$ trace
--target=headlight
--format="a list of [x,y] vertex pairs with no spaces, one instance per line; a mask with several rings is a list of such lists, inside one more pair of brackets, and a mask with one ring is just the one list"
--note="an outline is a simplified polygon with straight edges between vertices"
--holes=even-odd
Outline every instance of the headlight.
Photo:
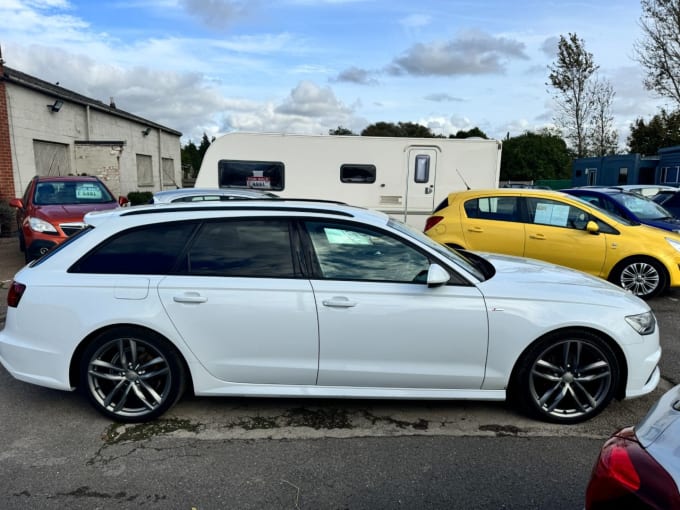
[[38,232],[44,232],[57,233],[56,228],[50,223],[38,218],[34,217],[29,217],[28,220],[29,225],[32,230]]
[[677,241],[673,239],[667,238],[664,239],[669,243],[669,245],[672,247],[677,251],[680,252],[680,242]]
[[650,311],[645,313],[629,316],[626,316],[625,319],[631,327],[637,331],[641,335],[647,335],[651,334],[655,331],[656,321],[654,314]]

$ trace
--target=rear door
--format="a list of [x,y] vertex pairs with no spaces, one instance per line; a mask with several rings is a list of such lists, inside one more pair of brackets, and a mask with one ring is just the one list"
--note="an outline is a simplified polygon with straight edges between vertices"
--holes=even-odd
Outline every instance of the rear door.
[[159,286],[159,294],[164,307],[176,328],[203,366],[216,378],[236,383],[312,385],[316,383],[318,364],[318,331],[315,300],[309,280],[301,277],[297,256],[292,245],[295,235],[287,220],[239,218],[209,222],[202,225],[184,260],[179,274],[166,277]]

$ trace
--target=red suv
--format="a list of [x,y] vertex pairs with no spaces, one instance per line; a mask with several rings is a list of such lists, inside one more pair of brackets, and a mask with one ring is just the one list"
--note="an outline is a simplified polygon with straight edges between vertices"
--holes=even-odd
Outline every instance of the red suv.
[[62,242],[69,236],[84,228],[83,218],[86,213],[98,210],[113,209],[128,202],[123,196],[116,200],[105,184],[96,177],[90,176],[64,176],[52,177],[36,176],[30,182],[23,197],[12,199],[9,204],[17,209],[17,223],[19,234],[20,248],[28,262],[44,254],[51,248]]

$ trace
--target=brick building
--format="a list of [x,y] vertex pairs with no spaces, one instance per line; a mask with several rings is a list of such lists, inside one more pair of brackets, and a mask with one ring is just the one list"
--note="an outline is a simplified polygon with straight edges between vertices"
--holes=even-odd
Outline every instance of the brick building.
[[57,175],[80,174],[95,175],[102,179],[115,195],[125,195],[132,191],[153,191],[181,187],[180,132],[116,108],[112,101],[107,104],[5,66],[0,53],[0,200],[21,197],[29,181],[36,175]]

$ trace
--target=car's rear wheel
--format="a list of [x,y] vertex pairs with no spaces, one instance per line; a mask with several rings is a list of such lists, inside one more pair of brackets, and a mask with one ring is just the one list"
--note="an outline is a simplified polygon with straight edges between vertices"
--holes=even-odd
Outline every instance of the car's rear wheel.
[[654,297],[666,289],[668,282],[668,277],[665,269],[662,264],[655,260],[650,258],[635,258],[623,262],[614,269],[610,278],[612,282],[623,287],[623,288],[644,299],[648,299]]
[[81,386],[96,409],[111,419],[122,422],[141,422],[154,419],[161,415],[176,403],[183,391],[185,377],[183,365],[176,351],[166,340],[151,332],[135,328],[125,327],[107,331],[98,336],[84,351],[80,371]]
[[610,402],[616,393],[619,381],[620,373],[617,357],[610,346],[601,338],[589,332],[577,330],[567,330],[549,335],[529,348],[519,360],[511,388],[511,397],[527,414],[545,421],[560,423],[577,423],[591,418],[600,413]]

